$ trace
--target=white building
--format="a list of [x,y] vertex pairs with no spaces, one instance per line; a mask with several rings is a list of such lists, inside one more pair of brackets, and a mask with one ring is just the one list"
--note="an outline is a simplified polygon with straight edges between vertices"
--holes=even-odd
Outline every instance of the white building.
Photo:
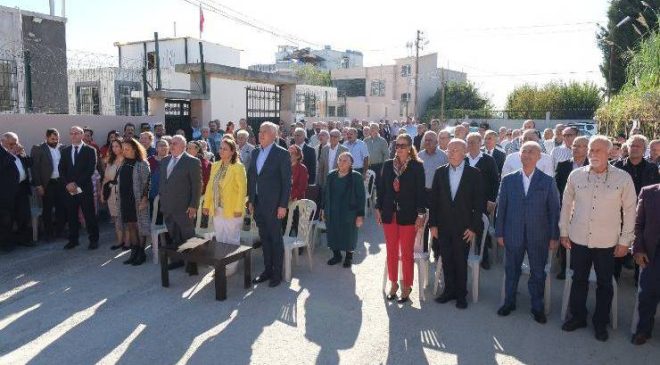
[[144,99],[142,75],[142,70],[133,68],[103,67],[104,68],[81,69],[68,70],[68,94],[70,114],[89,115],[118,115],[137,116],[144,115]]

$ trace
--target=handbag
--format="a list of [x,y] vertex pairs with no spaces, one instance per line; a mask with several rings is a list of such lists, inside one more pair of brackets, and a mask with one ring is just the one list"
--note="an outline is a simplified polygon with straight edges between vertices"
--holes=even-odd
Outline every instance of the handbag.
[[115,172],[115,174],[114,179],[107,182],[103,185],[102,195],[105,202],[106,200],[106,203],[110,196],[112,187],[111,185],[115,185],[119,182],[117,182],[117,177],[119,169]]

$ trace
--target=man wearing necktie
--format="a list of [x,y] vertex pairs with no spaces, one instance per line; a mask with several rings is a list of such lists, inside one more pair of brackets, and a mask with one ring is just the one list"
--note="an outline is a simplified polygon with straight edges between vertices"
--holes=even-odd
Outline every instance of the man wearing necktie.
[[260,147],[253,151],[248,170],[248,199],[250,212],[257,224],[260,238],[262,243],[265,269],[258,277],[253,280],[256,284],[269,280],[269,287],[277,287],[281,282],[283,262],[283,253],[282,220],[286,214],[291,187],[291,163],[288,151],[274,143],[278,133],[278,126],[270,122],[264,122],[261,126],[259,132]]
[[82,210],[89,239],[89,250],[98,248],[99,233],[97,219],[94,206],[94,193],[92,179],[97,163],[97,155],[95,149],[83,143],[83,128],[74,125],[70,130],[71,145],[62,150],[59,166],[59,175],[65,185],[66,192],[65,196],[69,228],[69,241],[64,248],[71,249],[79,244],[79,231],[80,223],[77,211]]

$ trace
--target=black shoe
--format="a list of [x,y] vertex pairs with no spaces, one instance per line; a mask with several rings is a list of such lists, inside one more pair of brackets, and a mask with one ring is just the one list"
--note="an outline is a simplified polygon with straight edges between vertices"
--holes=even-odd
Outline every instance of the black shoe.
[[90,250],[94,250],[98,248],[99,246],[97,241],[93,241],[89,243],[88,249]]
[[340,251],[338,250],[333,250],[333,257],[327,261],[327,264],[330,265],[334,265],[340,263],[342,260],[342,256]]
[[110,246],[111,251],[112,250],[116,250],[122,248],[123,248],[123,243],[121,243],[114,245]]
[[565,271],[561,271],[557,274],[556,279],[561,280],[565,280]]
[[132,247],[131,250],[130,257],[122,263],[126,265],[133,264],[133,261],[134,263],[136,259],[138,254],[138,251],[136,247]]
[[391,287],[390,292],[386,297],[389,301],[395,300],[398,298],[396,292],[397,294],[399,287],[397,283],[396,287]]
[[464,298],[458,298],[456,301],[456,308],[461,309],[466,309],[468,306],[467,300]]
[[71,241],[67,243],[63,248],[67,250],[72,249],[78,245],[78,243],[76,242],[71,242]]
[[257,284],[270,280],[270,275],[266,275],[265,273],[262,273],[254,279],[251,281],[255,284]]
[[351,252],[347,252],[342,266],[345,268],[350,268],[352,264],[353,253]]
[[533,318],[537,323],[544,324],[547,322],[547,319],[543,311],[537,312],[533,310],[531,312]]
[[122,244],[121,249],[122,251],[126,251],[132,249],[128,246],[123,246]]
[[637,333],[633,335],[631,339],[631,343],[635,345],[642,345],[646,343],[649,339],[651,337],[641,333]]
[[514,305],[504,304],[503,306],[498,309],[497,314],[500,316],[508,316],[511,312],[516,310],[516,306]]
[[142,264],[145,263],[146,259],[146,255],[145,250],[144,248],[138,248],[137,251],[136,257],[132,263],[130,263],[134,266],[137,266]]
[[199,275],[198,274],[198,268],[196,263],[187,262],[185,271],[191,276]]
[[398,300],[397,302],[400,304],[403,304],[409,301],[411,301],[410,300],[409,296],[412,291],[412,287],[410,288],[409,289],[407,295],[404,296],[402,293],[402,295]]
[[279,286],[281,282],[281,279],[275,278],[271,278],[269,282],[268,286],[272,288],[275,287]]
[[485,270],[490,270],[490,264],[488,260],[482,260],[481,264],[481,268]]
[[442,304],[443,304],[456,299],[456,296],[452,294],[447,294],[443,293],[443,294],[436,298],[435,299],[436,302]]
[[184,262],[182,261],[175,261],[170,263],[169,263],[167,267],[168,270],[172,270],[180,268],[184,266]]
[[599,327],[595,327],[594,333],[597,340],[603,342],[607,341],[609,336],[607,331],[606,326],[597,326]]
[[586,328],[587,326],[586,320],[580,320],[573,318],[571,318],[562,325],[562,330],[567,332],[571,332],[576,330],[577,329],[582,328]]

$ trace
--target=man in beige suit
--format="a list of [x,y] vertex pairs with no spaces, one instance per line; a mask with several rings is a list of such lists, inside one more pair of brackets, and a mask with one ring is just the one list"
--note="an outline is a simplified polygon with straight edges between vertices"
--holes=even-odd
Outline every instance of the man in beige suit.
[[330,133],[329,144],[322,148],[319,163],[318,162],[317,184],[322,190],[328,174],[337,167],[338,155],[349,150],[347,148],[339,143],[342,134],[337,129],[333,129]]

